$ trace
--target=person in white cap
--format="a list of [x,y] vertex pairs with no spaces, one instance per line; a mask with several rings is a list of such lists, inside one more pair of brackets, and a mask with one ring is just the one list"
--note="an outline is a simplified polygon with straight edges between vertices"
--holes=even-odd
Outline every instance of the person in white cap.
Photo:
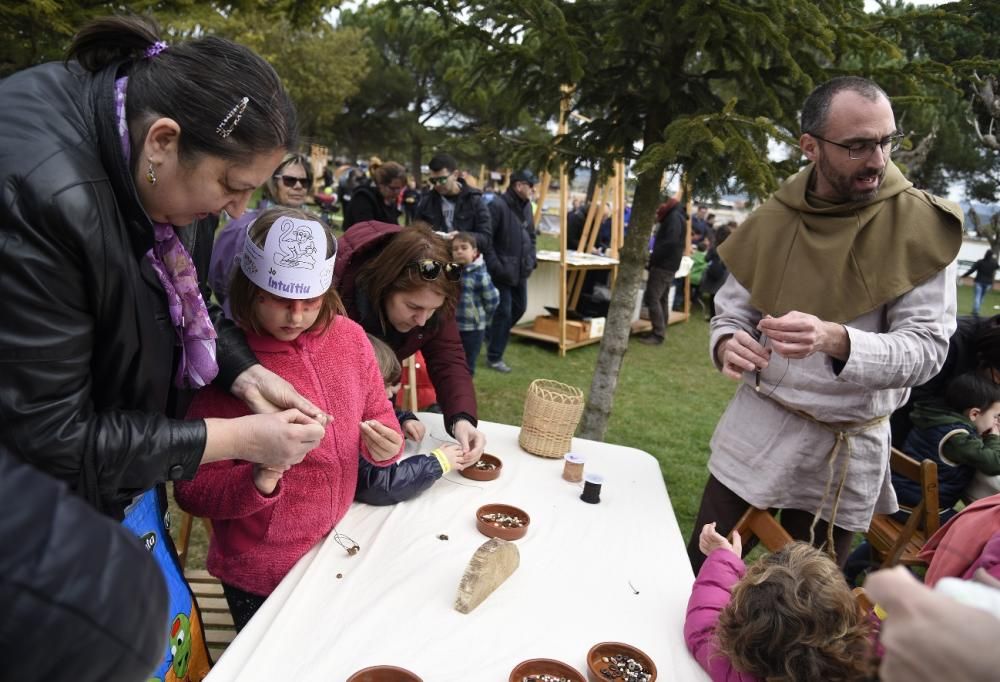
[[[262,364],[282,377],[333,417],[328,437],[299,464],[282,471],[237,460],[202,465],[193,481],[175,484],[177,504],[193,514],[212,519],[214,529],[207,558],[207,569],[221,580],[237,629],[241,629],[294,564],[317,542],[333,530],[353,502],[358,472],[358,453],[375,466],[388,466],[397,460],[404,441],[390,402],[386,400],[382,377],[372,349],[361,326],[347,317],[337,291],[331,287],[337,244],[332,232],[315,217],[296,209],[276,208],[265,211],[248,228],[239,269],[235,272],[229,289],[231,312]],[[246,413],[246,404],[210,386],[197,395],[187,416],[196,418],[233,417]]]

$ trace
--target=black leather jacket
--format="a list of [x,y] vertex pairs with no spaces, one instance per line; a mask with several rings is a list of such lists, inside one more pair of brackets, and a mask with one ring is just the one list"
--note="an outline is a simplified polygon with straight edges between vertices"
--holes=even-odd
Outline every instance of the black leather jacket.
[[[153,245],[153,226],[141,206],[121,151],[113,97],[114,68],[90,75],[74,64],[53,63],[25,70],[0,82],[0,285],[4,301],[0,340],[0,438],[18,457],[63,480],[101,511],[118,517],[132,496],[166,479],[192,478],[207,440],[205,422],[170,419],[184,408],[184,398],[173,387],[177,348],[163,289],[144,255]],[[213,306],[219,341],[220,378],[216,381],[228,387],[238,373],[256,362],[239,329],[221,320],[221,311]],[[210,228],[180,231],[192,246],[197,269],[206,273],[211,246]]]
[[56,480],[20,462],[0,446],[0,592],[4,616],[0,626],[0,660],[4,661],[0,680],[43,680],[50,682],[93,680],[130,682],[146,679],[163,657],[167,640],[168,596],[161,569],[136,537],[120,524],[97,514]]

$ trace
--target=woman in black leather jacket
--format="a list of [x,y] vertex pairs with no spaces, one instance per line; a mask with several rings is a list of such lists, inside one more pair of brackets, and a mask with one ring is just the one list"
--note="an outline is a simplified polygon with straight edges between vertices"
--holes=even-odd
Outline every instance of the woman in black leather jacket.
[[[208,288],[199,289],[197,270],[206,270],[212,235],[204,223],[224,211],[238,217],[254,189],[265,181],[294,141],[296,120],[292,104],[273,70],[253,52],[227,41],[210,37],[169,46],[159,40],[157,27],[146,19],[123,17],[98,21],[77,34],[67,62],[44,64],[0,80],[0,281],[5,303],[0,333],[0,439],[18,457],[63,480],[102,512],[119,517],[132,497],[168,479],[192,478],[200,462],[237,457],[282,469],[299,461],[324,436],[325,415],[257,363],[238,330],[207,306]],[[188,391],[214,379],[262,413],[235,420],[181,421]]]

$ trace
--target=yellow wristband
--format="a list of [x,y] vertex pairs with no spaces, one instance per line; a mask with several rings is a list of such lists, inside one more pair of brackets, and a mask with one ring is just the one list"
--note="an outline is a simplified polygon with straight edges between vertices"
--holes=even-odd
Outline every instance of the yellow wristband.
[[453,468],[444,453],[439,449],[434,449],[430,454],[436,457],[442,469],[442,475],[446,474]]

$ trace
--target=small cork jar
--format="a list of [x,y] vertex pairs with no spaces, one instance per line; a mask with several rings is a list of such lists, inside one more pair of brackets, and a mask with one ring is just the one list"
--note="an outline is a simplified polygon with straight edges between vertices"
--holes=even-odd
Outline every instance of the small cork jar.
[[578,482],[583,481],[585,458],[582,454],[570,452],[564,456],[564,468],[562,476],[566,481],[573,482]]

